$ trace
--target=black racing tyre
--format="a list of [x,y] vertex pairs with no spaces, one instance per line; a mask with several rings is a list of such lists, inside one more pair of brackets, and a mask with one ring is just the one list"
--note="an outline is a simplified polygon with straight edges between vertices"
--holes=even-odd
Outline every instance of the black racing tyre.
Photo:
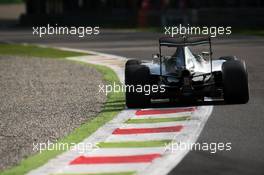
[[235,56],[222,56],[218,59],[223,60],[229,61],[236,60],[237,60],[237,57]]
[[244,63],[240,61],[236,60],[230,60],[232,61],[227,61],[223,63],[222,67],[223,83],[223,87],[224,99],[226,103],[233,103],[243,104],[248,102],[249,100],[248,78],[247,71]]
[[141,62],[138,60],[130,59],[132,60],[128,60],[125,65],[125,67],[133,65],[139,65]]
[[149,68],[143,65],[132,65],[130,66],[126,66],[125,73],[126,94],[126,104],[128,108],[137,108],[148,107],[150,104],[150,99],[151,99],[149,95],[146,95],[144,91],[136,91],[136,89],[140,84],[143,88],[145,84],[146,85],[149,85],[149,79],[150,73]]
[[140,65],[140,61],[138,60],[131,59],[127,61],[125,65],[125,82],[126,84],[128,80],[129,82],[130,81],[130,77],[129,80],[128,79],[128,77],[132,76],[133,73],[132,72],[136,70],[133,70],[137,67],[136,66]]

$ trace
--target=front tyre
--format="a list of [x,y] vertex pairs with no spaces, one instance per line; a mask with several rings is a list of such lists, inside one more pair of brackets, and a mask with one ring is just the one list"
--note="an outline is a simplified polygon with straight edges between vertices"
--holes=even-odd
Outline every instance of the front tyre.
[[236,60],[231,60],[223,63],[222,67],[223,81],[223,87],[224,99],[226,103],[236,103],[243,104],[248,102],[249,100],[248,78],[248,77],[245,65],[243,62]]

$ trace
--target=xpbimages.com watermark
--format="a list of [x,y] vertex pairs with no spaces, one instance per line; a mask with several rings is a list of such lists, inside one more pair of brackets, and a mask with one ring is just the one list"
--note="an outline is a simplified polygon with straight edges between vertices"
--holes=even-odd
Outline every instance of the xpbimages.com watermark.
[[194,143],[182,142],[174,142],[166,144],[165,149],[167,151],[171,151],[169,152],[175,153],[179,151],[206,151],[212,153],[210,154],[214,154],[220,151],[231,151],[232,147],[232,143],[230,142],[225,143],[223,142],[213,142],[209,143],[205,142],[200,143],[198,142]]
[[80,153],[90,152],[88,151],[99,149],[99,148],[97,145],[97,144],[81,142],[82,143],[67,143],[55,142],[51,142],[49,139],[47,142],[39,143],[33,143],[33,151],[41,153],[46,150],[50,151],[54,150],[59,151],[65,151],[72,150],[77,151]]
[[[232,143],[230,142],[213,142],[209,143],[205,142],[200,143],[198,142],[194,143],[182,142],[170,142],[172,143],[167,143],[164,148],[166,152],[167,151],[168,151],[172,153],[176,153],[180,151],[206,151],[212,154],[214,154],[221,151],[231,151],[232,147]],[[48,142],[38,143],[33,143],[33,151],[36,152],[42,153],[42,152],[47,150],[50,151],[56,150],[57,151],[67,151],[71,150],[76,151],[80,153],[88,153],[88,152],[96,150],[100,148],[97,143],[88,143],[84,142],[78,143],[68,143],[52,142],[48,140]]]
[[100,93],[104,93],[106,96],[108,93],[115,92],[113,93],[124,92],[129,92],[144,93],[145,95],[149,95],[153,93],[164,93],[165,91],[165,85],[151,85],[147,84],[143,85],[138,84],[136,85],[130,85],[118,84],[114,82],[113,84],[106,84],[108,85],[100,84],[98,85],[99,91]]
[[211,27],[205,26],[196,26],[184,25],[180,24],[179,26],[168,26],[164,27],[164,34],[173,37],[177,35],[208,35],[212,37],[216,37],[220,35],[230,35],[232,32],[232,27],[228,26],[227,27],[219,26],[209,26]]
[[77,27],[73,26],[58,26],[57,24],[53,25],[48,24],[45,26],[33,26],[32,29],[32,34],[41,38],[42,37],[48,35],[72,35],[81,38],[85,37],[89,35],[96,35],[100,34],[100,27],[96,26],[95,27],[87,26],[86,27],[82,26]]

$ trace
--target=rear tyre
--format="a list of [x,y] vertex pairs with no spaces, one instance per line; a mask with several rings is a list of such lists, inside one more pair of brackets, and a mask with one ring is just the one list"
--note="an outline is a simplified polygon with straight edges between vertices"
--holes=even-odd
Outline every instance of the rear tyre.
[[130,59],[132,60],[129,60],[127,61],[125,66],[127,67],[128,66],[135,65],[139,65],[141,62],[138,60]]
[[[125,83],[127,88],[126,89],[126,104],[128,108],[135,108],[148,107],[150,104],[150,96],[145,94],[143,88],[145,85],[149,85],[149,79],[150,73],[149,68],[143,65],[129,65],[131,66],[126,66],[125,73]],[[138,90],[137,86],[141,86],[142,87],[142,91]],[[136,90],[137,88],[137,92]]]
[[248,79],[248,77],[245,65],[243,62],[236,60],[230,60],[232,61],[227,61],[223,63],[222,67],[223,81],[223,86],[224,98],[225,102],[230,103],[234,103],[243,104],[248,102],[249,98]]
[[237,57],[235,56],[223,56],[218,59],[223,60],[230,61],[237,60]]

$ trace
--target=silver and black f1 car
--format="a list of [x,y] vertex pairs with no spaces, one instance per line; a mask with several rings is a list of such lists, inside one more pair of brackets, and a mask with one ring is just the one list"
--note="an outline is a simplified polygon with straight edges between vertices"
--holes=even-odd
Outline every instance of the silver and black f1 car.
[[[131,108],[138,107],[146,107],[150,105],[152,100],[159,99],[166,99],[183,101],[187,101],[191,100],[198,101],[202,100],[206,97],[215,98],[222,98],[227,103],[247,103],[249,99],[248,80],[246,65],[244,61],[238,59],[234,56],[225,56],[215,59],[212,58],[211,38],[196,36],[188,37],[187,36],[175,38],[169,37],[159,38],[159,53],[153,56],[159,59],[159,61],[150,61],[128,60],[125,67],[126,102],[127,107]],[[140,91],[130,90],[129,87],[142,85],[157,86],[162,89],[157,91],[146,94],[144,90]],[[209,52],[204,52],[200,55],[193,53],[190,49],[191,46],[199,45],[202,44],[209,44]],[[176,49],[173,55],[169,56],[162,53],[162,47],[172,47]]]

